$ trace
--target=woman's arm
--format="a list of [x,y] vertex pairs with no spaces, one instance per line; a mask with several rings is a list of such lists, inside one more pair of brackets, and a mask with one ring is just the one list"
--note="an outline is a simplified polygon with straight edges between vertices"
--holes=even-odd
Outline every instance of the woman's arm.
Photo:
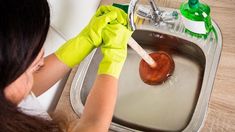
[[87,98],[87,99],[83,113],[79,122],[75,128],[73,128],[73,131],[83,131],[87,132],[91,131],[92,132],[96,131],[97,132],[103,132],[108,131],[111,122],[115,104],[117,95],[117,89],[118,79],[112,76],[102,74],[104,75],[98,75],[92,88]]
[[44,66],[40,68],[40,70],[34,73],[34,83],[33,88],[32,90],[35,95],[38,96],[45,92],[46,91],[52,86],[59,80],[65,76],[70,70],[70,68],[59,60],[55,55],[56,54],[52,54],[48,56],[47,56],[44,61]]
[[[90,92],[85,105],[84,112],[77,126],[72,130],[75,131],[94,131],[101,132],[108,131],[109,126],[112,119],[112,117],[116,100],[117,92],[117,87],[118,79],[117,79],[113,76],[101,74],[103,75],[98,75]],[[44,66],[38,71],[34,74],[34,83],[33,90],[34,94],[38,96],[47,90],[67,73],[70,71],[70,68],[57,59],[57,58],[53,53],[45,58]]]
[[[103,132],[108,131],[111,121],[114,110],[117,94],[117,89],[118,79],[124,63],[127,55],[127,42],[130,37],[132,33],[126,26],[117,23],[113,23],[106,26],[102,32],[103,40],[103,45],[101,45],[101,51],[103,55],[103,59],[101,61],[99,65],[98,71],[98,75],[94,84],[88,96],[83,113],[79,122],[77,128],[73,129],[74,131],[97,132]],[[127,14],[123,14],[126,18],[127,21]]]

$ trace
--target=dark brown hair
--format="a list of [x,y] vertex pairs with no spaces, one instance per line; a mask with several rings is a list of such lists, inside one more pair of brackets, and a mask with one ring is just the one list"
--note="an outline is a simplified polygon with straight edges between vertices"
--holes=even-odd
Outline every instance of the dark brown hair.
[[49,27],[50,21],[50,13],[48,4],[46,0],[0,0],[0,131],[7,132],[43,132],[60,131],[58,125],[51,120],[47,120],[39,117],[26,115],[14,104],[7,100],[4,95],[4,89],[10,84],[17,79],[20,75],[26,71],[26,70],[37,56],[41,49],[46,38]]

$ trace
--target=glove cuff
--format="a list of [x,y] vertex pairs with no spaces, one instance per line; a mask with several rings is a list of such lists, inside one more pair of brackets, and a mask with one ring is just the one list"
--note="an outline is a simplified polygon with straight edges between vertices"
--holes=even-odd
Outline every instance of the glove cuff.
[[107,74],[112,76],[118,79],[120,75],[124,62],[114,63],[116,62],[101,62],[98,69],[98,75],[103,74]]
[[91,44],[90,40],[83,36],[78,36],[76,37],[71,39],[61,46],[55,53],[55,54],[59,60],[68,66],[68,67],[73,68],[73,67],[81,62],[95,47],[95,46]]

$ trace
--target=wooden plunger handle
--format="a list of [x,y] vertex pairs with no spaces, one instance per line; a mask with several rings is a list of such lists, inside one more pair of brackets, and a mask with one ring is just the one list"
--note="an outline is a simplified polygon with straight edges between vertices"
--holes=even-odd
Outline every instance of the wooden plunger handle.
[[128,40],[128,45],[139,54],[142,58],[143,60],[144,58],[145,62],[149,64],[149,66],[153,68],[156,67],[157,64],[156,63],[149,55],[132,37]]

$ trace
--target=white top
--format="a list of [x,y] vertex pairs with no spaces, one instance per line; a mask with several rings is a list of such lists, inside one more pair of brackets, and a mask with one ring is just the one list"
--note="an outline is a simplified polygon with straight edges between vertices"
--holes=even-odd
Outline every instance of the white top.
[[41,105],[34,94],[31,91],[30,94],[23,100],[18,104],[18,107],[26,114],[36,116],[42,117],[46,119],[51,119],[49,115],[46,111]]

